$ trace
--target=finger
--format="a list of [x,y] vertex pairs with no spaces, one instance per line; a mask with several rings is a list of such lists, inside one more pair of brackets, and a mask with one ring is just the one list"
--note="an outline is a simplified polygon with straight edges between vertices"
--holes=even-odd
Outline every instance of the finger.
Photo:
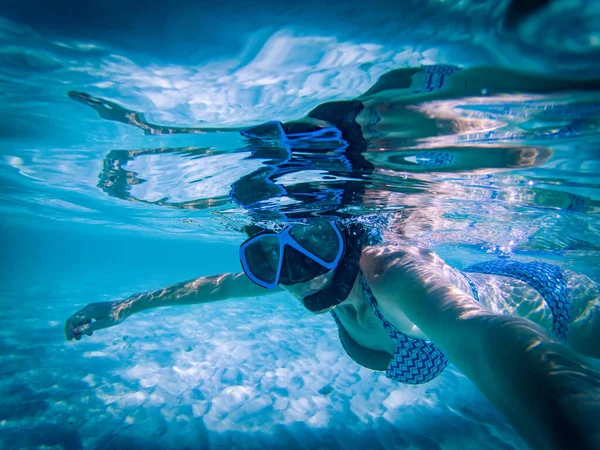
[[65,325],[64,330],[65,338],[70,341],[72,338],[72,329],[70,325],[68,318],[66,322],[65,320]]
[[73,329],[79,328],[80,329],[84,326],[93,324],[92,323],[92,319],[91,319],[83,317],[79,318],[75,321],[72,324]]
[[75,328],[72,333],[72,337],[68,340],[74,339],[77,341],[81,340],[81,338],[85,335],[90,336],[94,333],[91,332],[87,333],[83,333],[81,328]]
[[74,326],[72,330],[67,331],[67,340],[75,339],[79,341],[83,335],[91,336],[93,333],[92,329],[93,325],[91,319],[82,325]]
[[[82,329],[76,328],[77,329],[73,330],[73,336],[76,337],[81,338],[82,334],[83,334],[81,330]],[[93,332],[88,332],[90,333],[85,333],[85,335],[90,336],[94,335],[93,334]]]
[[85,315],[76,315],[73,321],[74,325],[77,326],[89,323],[93,320],[89,317],[90,316]]
[[85,324],[80,326],[79,326],[73,330],[73,335],[77,337],[80,337],[84,335],[87,335],[92,332],[90,329],[91,325]]
[[104,319],[97,320],[92,322],[91,320],[87,321],[86,323],[82,324],[77,327],[81,335],[91,335],[94,331],[105,328],[110,327],[112,324],[109,318],[102,318]]
[[67,340],[72,340],[73,338],[73,332],[77,327],[74,320],[74,316],[70,316],[65,322],[64,332]]
[[78,314],[73,315],[67,319],[66,324],[72,328],[77,326],[78,325],[83,322],[84,318],[84,317]]
[[87,319],[83,316],[77,313],[67,319],[65,323],[65,328],[64,330],[66,339],[70,341],[73,337],[73,331],[81,325],[86,323],[90,323],[92,319]]

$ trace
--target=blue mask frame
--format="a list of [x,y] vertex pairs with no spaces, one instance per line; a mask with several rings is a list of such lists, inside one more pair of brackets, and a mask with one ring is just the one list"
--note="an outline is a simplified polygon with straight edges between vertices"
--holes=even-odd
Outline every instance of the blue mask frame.
[[[303,247],[289,234],[295,226],[305,226],[303,225],[295,225],[287,227],[282,231],[278,233],[271,231],[263,231],[245,241],[240,247],[239,252],[240,261],[244,272],[248,277],[254,283],[267,289],[274,289],[279,285],[284,258],[285,245],[289,246],[329,270],[334,269],[338,264],[344,252],[344,241],[341,233],[334,220],[329,222],[338,237],[339,249],[334,260],[330,262],[325,261]],[[258,242],[263,238],[277,236],[279,243],[279,259],[274,281],[270,283],[261,279],[254,274],[248,263],[245,253],[246,248],[251,245]]]

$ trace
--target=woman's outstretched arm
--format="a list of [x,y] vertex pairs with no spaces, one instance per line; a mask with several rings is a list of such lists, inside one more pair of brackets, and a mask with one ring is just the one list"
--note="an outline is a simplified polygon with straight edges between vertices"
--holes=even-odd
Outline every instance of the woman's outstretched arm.
[[165,126],[151,123],[147,121],[144,114],[138,111],[130,110],[114,102],[77,91],[70,91],[66,94],[72,99],[88,106],[95,110],[101,118],[134,126],[142,130],[148,135],[177,134],[199,134],[225,132],[234,132],[243,130],[243,128],[225,127],[185,127]]
[[107,302],[91,303],[68,318],[65,324],[65,335],[68,340],[74,339],[79,341],[83,335],[90,335],[97,330],[117,325],[133,314],[148,309],[165,306],[186,305],[206,303],[236,298],[252,297],[261,296],[280,291],[280,289],[270,290],[265,289],[251,282],[244,273],[226,273],[219,275],[202,277],[176,284],[160,289],[144,293],[133,295],[127,299]]
[[363,272],[386,318],[393,323],[395,314],[402,312],[419,327],[507,418],[513,426],[532,447],[538,449],[557,449],[572,448],[585,449],[600,448],[600,374],[565,346],[551,337],[541,328],[529,320],[513,316],[496,314],[487,310],[451,282],[456,272],[436,255],[426,250],[404,247],[374,247],[365,251],[361,260]]

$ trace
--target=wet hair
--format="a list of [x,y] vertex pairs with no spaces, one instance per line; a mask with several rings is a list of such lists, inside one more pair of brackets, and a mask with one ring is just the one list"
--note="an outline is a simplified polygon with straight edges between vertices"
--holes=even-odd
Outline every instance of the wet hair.
[[246,234],[248,237],[252,237],[261,232],[264,231],[268,230],[267,228],[254,224],[248,224],[250,225],[246,225],[242,228],[242,232]]

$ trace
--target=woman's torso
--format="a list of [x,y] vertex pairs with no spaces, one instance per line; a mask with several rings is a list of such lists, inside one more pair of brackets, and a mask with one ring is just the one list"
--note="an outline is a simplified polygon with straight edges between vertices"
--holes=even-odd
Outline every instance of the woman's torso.
[[[547,302],[537,290],[525,282],[511,277],[477,273],[466,274],[476,287],[481,305],[492,313],[516,315],[530,320],[551,332],[553,324],[552,312]],[[368,348],[393,354],[396,346],[383,327],[367,297],[362,284],[362,274],[359,275],[347,299],[336,307],[336,315],[350,336],[358,343]],[[586,308],[583,302],[588,302],[579,293],[588,278],[569,271],[565,271],[568,290],[572,295],[571,309],[573,320],[581,315]],[[427,336],[405,315],[394,317],[395,328],[400,332],[412,338],[428,340]],[[473,297],[473,291],[464,275],[459,270],[451,268],[449,276],[453,285]],[[577,335],[577,330],[571,331]]]

